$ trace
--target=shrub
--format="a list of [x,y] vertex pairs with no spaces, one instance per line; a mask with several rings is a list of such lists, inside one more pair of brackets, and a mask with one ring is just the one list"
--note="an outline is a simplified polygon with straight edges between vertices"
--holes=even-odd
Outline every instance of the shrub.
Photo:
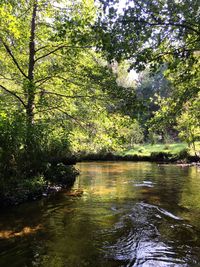
[[180,159],[184,159],[188,158],[189,154],[188,149],[186,148],[182,150],[181,150],[178,155],[179,160]]
[[54,184],[58,184],[63,186],[65,187],[73,185],[74,182],[77,175],[78,175],[78,171],[72,166],[68,165],[64,165],[63,163],[59,163],[54,165],[49,163],[45,176],[47,179],[49,181]]
[[11,204],[12,205],[21,203],[28,200],[37,198],[41,196],[43,192],[46,185],[46,182],[43,176],[37,176],[30,179],[26,179],[12,178],[8,179],[5,183],[5,179],[1,179],[0,188],[0,202],[4,205],[8,206],[7,205]]

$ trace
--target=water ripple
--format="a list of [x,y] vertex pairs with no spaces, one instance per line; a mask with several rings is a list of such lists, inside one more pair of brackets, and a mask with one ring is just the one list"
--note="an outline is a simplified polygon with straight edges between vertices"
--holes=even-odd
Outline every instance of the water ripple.
[[[182,267],[189,266],[188,263],[192,260],[194,263],[195,258],[187,245],[182,246],[175,240],[172,241],[170,237],[178,234],[184,227],[184,232],[189,230],[191,226],[185,223],[183,219],[160,207],[141,202],[135,205],[129,214],[124,215],[116,224],[116,229],[122,228],[116,235],[120,235],[120,232],[123,232],[117,239],[116,243],[106,247],[106,258],[121,262],[126,266],[148,267],[152,266],[159,267],[157,266],[166,267],[170,266],[177,267]],[[171,225],[176,225],[176,227],[172,229]],[[128,234],[124,234],[125,230]],[[121,231],[123,227],[124,231]]]

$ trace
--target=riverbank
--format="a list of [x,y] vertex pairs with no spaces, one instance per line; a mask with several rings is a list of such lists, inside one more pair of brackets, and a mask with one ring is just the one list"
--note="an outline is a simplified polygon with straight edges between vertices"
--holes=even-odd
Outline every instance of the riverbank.
[[185,166],[200,165],[200,158],[194,155],[188,151],[185,144],[179,143],[177,144],[173,144],[165,145],[161,144],[151,145],[148,144],[144,145],[135,145],[134,148],[120,152],[116,152],[82,153],[84,152],[70,158],[62,159],[51,159],[51,163],[47,164],[48,168],[44,172],[44,173],[30,179],[17,177],[8,179],[6,183],[1,185],[0,192],[0,206],[6,206],[17,205],[24,202],[30,201],[51,195],[65,188],[70,188],[74,183],[79,172],[73,167],[77,162],[106,161],[121,161],[144,162],[155,162],[159,164],[178,164],[181,166]]
[[36,200],[41,198],[46,197],[64,189],[72,187],[74,183],[79,172],[74,166],[70,165],[65,165],[62,163],[51,165],[43,174],[39,174],[35,176],[30,178],[24,177],[9,177],[6,183],[1,183],[0,192],[0,206],[2,207],[13,206],[18,205],[25,202]]
[[169,153],[161,152],[157,153],[153,153],[149,156],[131,155],[120,155],[112,153],[108,152],[110,153],[103,153],[105,154],[97,153],[92,153],[81,155],[77,158],[78,163],[79,162],[96,161],[128,161],[139,162],[137,161],[145,162],[145,161],[161,163],[182,163],[189,164],[194,162],[197,163],[200,161],[200,158],[196,156],[190,156],[185,157],[182,155],[173,155]]
[[[182,163],[189,164],[193,162],[199,162],[200,160],[199,156],[196,156],[192,150],[188,149],[187,144],[183,143],[176,143],[172,144],[157,144],[153,145],[149,144],[135,145],[132,148],[121,151],[111,152],[104,152],[104,151],[97,153],[84,152],[77,155],[77,161],[81,162],[82,161],[138,161],[142,161],[170,163]],[[200,148],[200,144],[197,144],[197,148]]]

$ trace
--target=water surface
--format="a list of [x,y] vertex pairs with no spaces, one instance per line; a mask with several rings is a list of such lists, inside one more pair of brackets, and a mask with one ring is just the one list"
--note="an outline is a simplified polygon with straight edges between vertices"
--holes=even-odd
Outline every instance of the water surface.
[[63,192],[49,198],[0,211],[0,267],[14,267],[33,266],[48,267],[109,266],[172,267],[200,267],[200,172],[196,167],[184,168],[171,165],[160,165],[149,163],[117,162],[105,162],[99,163],[92,162],[88,163],[80,163],[76,166],[82,171],[71,192]]

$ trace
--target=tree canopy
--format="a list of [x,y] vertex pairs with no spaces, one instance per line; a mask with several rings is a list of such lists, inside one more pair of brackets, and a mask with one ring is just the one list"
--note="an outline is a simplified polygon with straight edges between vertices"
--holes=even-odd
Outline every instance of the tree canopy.
[[108,54],[110,59],[114,58],[120,60],[124,58],[134,59],[133,64],[139,70],[144,69],[146,63],[157,64],[161,64],[174,60],[170,64],[181,62],[185,60],[191,59],[195,62],[195,54],[199,52],[199,40],[200,30],[199,5],[198,1],[177,1],[173,0],[161,1],[157,0],[153,1],[146,0],[128,1],[121,12],[118,11],[117,3],[120,1],[102,1],[106,14],[101,21],[101,27],[103,35],[102,47],[105,49]]

